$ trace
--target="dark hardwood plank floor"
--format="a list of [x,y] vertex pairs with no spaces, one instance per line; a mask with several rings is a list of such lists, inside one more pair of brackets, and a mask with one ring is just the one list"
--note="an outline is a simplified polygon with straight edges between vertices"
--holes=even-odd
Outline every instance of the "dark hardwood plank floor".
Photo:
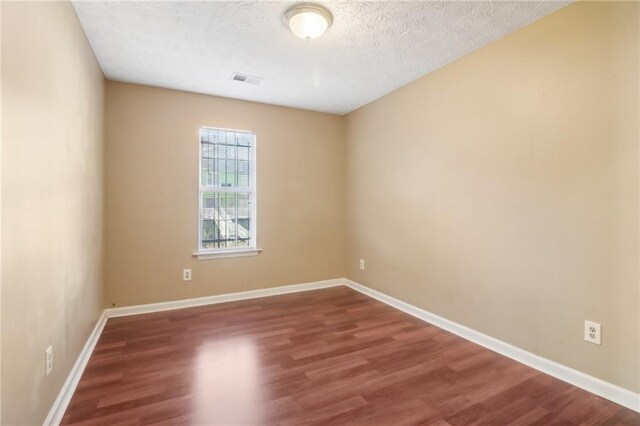
[[63,424],[84,425],[192,424],[197,425],[352,425],[408,425],[417,424],[446,425],[492,424],[583,425],[640,425],[639,414],[565,383],[428,324],[345,287],[149,314],[109,319],[63,419]]

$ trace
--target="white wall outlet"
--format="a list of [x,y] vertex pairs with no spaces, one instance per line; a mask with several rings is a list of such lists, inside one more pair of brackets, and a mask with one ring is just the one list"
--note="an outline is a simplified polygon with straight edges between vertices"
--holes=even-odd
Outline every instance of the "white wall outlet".
[[183,281],[191,281],[192,276],[192,272],[191,269],[183,269]]
[[53,350],[52,346],[49,346],[45,351],[45,368],[46,376],[49,376],[52,371],[54,358],[53,357]]
[[360,259],[359,264],[360,271],[361,270],[365,270],[365,261],[364,259]]
[[584,327],[584,339],[585,341],[599,345],[601,344],[601,324],[585,320]]

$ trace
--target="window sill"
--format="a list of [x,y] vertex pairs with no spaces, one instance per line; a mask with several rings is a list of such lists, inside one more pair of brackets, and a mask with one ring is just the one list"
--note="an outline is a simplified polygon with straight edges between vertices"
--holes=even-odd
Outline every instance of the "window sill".
[[201,251],[193,253],[193,256],[199,260],[216,259],[223,258],[242,257],[255,256],[262,252],[262,249],[256,248],[245,248],[247,249],[242,249],[219,251]]

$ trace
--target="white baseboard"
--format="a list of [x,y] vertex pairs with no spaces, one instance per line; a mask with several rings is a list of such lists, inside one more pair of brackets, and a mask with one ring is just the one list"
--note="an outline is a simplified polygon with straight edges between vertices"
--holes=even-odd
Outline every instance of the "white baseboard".
[[107,320],[104,311],[97,322],[79,356],[71,370],[56,399],[53,404],[44,422],[44,426],[57,426],[61,421],[78,384],[93,351],[105,325]]
[[512,345],[459,324],[422,309],[345,278],[345,284],[355,290],[422,320],[432,324],[482,346],[556,378],[640,413],[640,395],[631,391],[563,365],[521,349]]
[[149,304],[106,309],[104,314],[109,318],[156,312],[223,303],[284,294],[293,293],[312,290],[344,285],[344,279],[335,279],[298,284],[233,293],[204,297]]

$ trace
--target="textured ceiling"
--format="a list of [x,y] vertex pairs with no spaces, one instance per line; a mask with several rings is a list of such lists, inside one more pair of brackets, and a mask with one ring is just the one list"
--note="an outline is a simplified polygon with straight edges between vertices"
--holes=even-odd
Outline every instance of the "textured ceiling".
[[[547,1],[397,2],[321,1],[334,15],[334,24],[323,37],[308,43],[294,37],[282,24],[282,15],[293,2],[243,1],[223,2],[75,1],[74,6],[104,73],[109,79],[327,112],[345,114],[496,39],[522,27],[564,6],[567,2]],[[259,86],[231,80],[234,71],[263,78]]]

